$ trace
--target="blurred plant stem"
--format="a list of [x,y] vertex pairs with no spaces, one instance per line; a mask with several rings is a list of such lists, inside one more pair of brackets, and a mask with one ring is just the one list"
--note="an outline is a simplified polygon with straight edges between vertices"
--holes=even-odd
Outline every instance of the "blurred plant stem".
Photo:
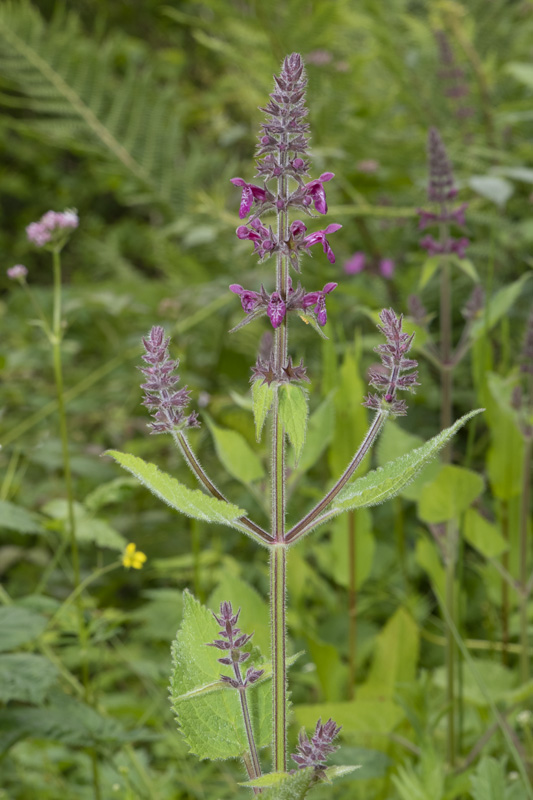
[[528,539],[528,524],[531,490],[531,468],[533,453],[533,440],[532,435],[525,436],[522,475],[522,488],[520,510],[520,573],[519,577],[520,589],[520,642],[521,646],[520,663],[520,677],[522,683],[526,683],[529,679],[530,672],[528,642],[528,610],[531,593],[528,571],[528,558],[529,554]]
[[502,500],[500,506],[501,525],[503,538],[508,546],[506,550],[501,557],[501,563],[503,570],[503,574],[501,588],[501,618],[502,640],[504,647],[502,651],[502,664],[506,665],[508,661],[509,629],[509,613],[510,609],[509,598],[509,582],[504,576],[509,573],[509,544],[510,540],[509,523],[509,509],[507,500]]
[[[56,247],[52,250],[53,260],[53,317],[50,341],[52,346],[54,375],[56,387],[64,477],[67,496],[69,539],[74,580],[74,597],[77,609],[78,635],[81,651],[81,665],[85,699],[88,703],[91,697],[87,649],[89,638],[84,619],[81,584],[79,554],[76,536],[76,525],[74,507],[74,498],[71,467],[68,442],[68,432],[63,379],[62,350],[61,346],[63,337],[62,314],[62,294],[60,249]],[[92,769],[94,800],[101,800],[98,761],[96,751],[91,747],[90,754]]]

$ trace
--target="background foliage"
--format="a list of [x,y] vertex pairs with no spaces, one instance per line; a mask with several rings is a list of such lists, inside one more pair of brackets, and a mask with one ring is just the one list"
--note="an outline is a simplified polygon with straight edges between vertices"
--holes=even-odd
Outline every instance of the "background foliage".
[[[307,284],[338,280],[324,343],[295,325],[293,343],[313,379],[307,444],[289,477],[292,519],[303,512],[345,465],[365,427],[365,371],[374,358],[376,312],[388,304],[407,314],[409,294],[421,295],[432,336],[438,332],[439,282],[419,242],[416,209],[425,203],[427,128],[438,125],[455,168],[461,199],[468,202],[468,259],[454,268],[454,340],[464,325],[460,310],[476,282],[484,286],[488,304],[471,332],[472,349],[455,372],[454,416],[486,408],[456,439],[453,466],[432,465],[393,502],[356,512],[357,641],[354,696],[348,668],[348,521],[342,517],[319,531],[289,559],[290,650],[305,652],[291,669],[294,743],[298,726],[332,714],[343,727],[342,749],[332,760],[362,769],[315,793],[315,798],[516,800],[533,795],[518,776],[517,754],[531,775],[533,757],[532,682],[518,675],[519,596],[501,577],[503,569],[516,582],[521,571],[518,542],[525,441],[510,397],[519,380],[518,357],[532,303],[533,5],[528,2],[436,2],[192,0],[170,6],[154,1],[61,4],[0,3],[0,147],[2,151],[0,318],[1,329],[0,462],[0,698],[1,798],[95,798],[94,762],[104,798],[220,798],[246,795],[238,762],[200,763],[188,755],[167,702],[171,642],[182,618],[182,592],[186,587],[211,608],[228,598],[248,616],[256,644],[268,653],[268,576],[264,553],[234,531],[177,516],[100,454],[111,448],[142,456],[192,486],[187,470],[167,439],[148,436],[138,386],[139,338],[154,324],[164,324],[196,402],[209,414],[193,442],[223,491],[266,525],[263,487],[268,443],[256,444],[248,380],[257,345],[257,329],[226,335],[242,314],[227,284],[271,285],[270,264],[257,267],[236,237],[238,197],[228,178],[239,174],[249,180],[259,114],[283,55],[298,50],[307,62],[314,170],[337,173],[328,190],[331,218],[342,223],[333,266],[320,257],[306,263]],[[109,570],[82,595],[90,640],[83,652],[78,645],[73,604],[62,604],[71,592],[72,573],[64,552],[66,515],[50,354],[24,294],[5,277],[5,267],[24,262],[32,287],[45,309],[51,308],[51,270],[46,256],[27,245],[23,228],[49,208],[77,207],[82,224],[65,251],[66,384],[83,579],[89,578],[133,541],[149,556],[143,571]],[[444,616],[439,607],[445,580],[438,526],[451,520],[459,526],[461,555],[457,581],[459,633],[468,647],[460,674],[460,756],[453,770],[445,760]],[[437,371],[424,358],[424,332],[417,330],[421,385],[405,420],[389,424],[375,455],[378,465],[415,447],[439,431],[440,390]],[[434,31],[444,29],[465,79],[470,116],[458,116],[457,101],[447,96]],[[365,251],[369,268],[357,276],[344,275],[343,265],[355,251]],[[386,281],[373,268],[383,257],[395,260],[394,277]],[[79,678],[85,660],[90,672],[90,696],[85,696]]]

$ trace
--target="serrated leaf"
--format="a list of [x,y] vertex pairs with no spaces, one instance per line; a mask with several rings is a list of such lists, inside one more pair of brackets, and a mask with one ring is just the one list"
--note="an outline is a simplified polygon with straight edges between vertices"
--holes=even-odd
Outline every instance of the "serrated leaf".
[[[383,467],[389,462],[408,453],[415,448],[423,445],[423,438],[417,435],[408,432],[399,425],[395,420],[390,420],[386,425],[377,443],[377,465]],[[422,487],[437,475],[441,467],[439,461],[432,461],[423,468],[410,484],[406,485],[399,493],[402,497],[411,500],[416,500]]]
[[213,438],[218,458],[228,473],[237,480],[247,485],[262,479],[265,473],[260,459],[241,434],[236,431],[217,426],[206,414],[207,423]]
[[106,451],[110,456],[133,475],[147,488],[155,495],[177,511],[199,520],[230,525],[236,520],[246,515],[246,511],[232,504],[208,496],[199,490],[192,490],[179,483],[175,478],[163,472],[155,465],[135,456],[115,451]]
[[[183,620],[172,646],[173,667],[171,672],[170,691],[171,703],[181,730],[191,751],[200,758],[225,759],[241,756],[248,748],[238,691],[230,689],[198,695],[184,703],[180,698],[202,686],[218,681],[221,674],[232,674],[218,662],[219,650],[205,646],[218,637],[218,626],[211,612],[203,606],[189,592],[183,592],[184,610]],[[269,680],[249,688],[247,696],[257,747],[267,746],[271,739],[271,686]],[[262,665],[255,649],[247,664]]]
[[[304,447],[296,469],[294,461],[289,463],[294,470],[288,481],[294,481],[314,465],[331,442],[334,430],[334,406],[332,394],[321,403],[309,417]],[[291,451],[291,456],[295,455]]]
[[386,465],[350,483],[340,492],[327,513],[333,515],[351,509],[375,505],[385,501],[398,494],[438,452],[467,421],[483,410],[477,409],[465,415],[450,427],[428,441],[420,447]]
[[256,440],[260,442],[262,430],[268,414],[271,408],[274,398],[274,389],[266,383],[262,383],[257,379],[252,386],[252,400],[256,434]]
[[294,449],[295,455],[295,462],[297,463],[300,457],[305,441],[307,425],[308,409],[307,395],[304,389],[295,384],[288,383],[280,386],[278,391],[279,415],[281,423]]
[[37,638],[44,630],[47,624],[47,618],[41,615],[16,605],[0,606],[0,652],[5,652],[16,648]]
[[327,782],[331,783],[335,779],[343,777],[361,768],[361,765],[339,765],[335,766],[331,766],[326,768],[325,773]]
[[261,796],[262,800],[303,800],[306,796],[313,782],[314,777],[312,768],[307,768],[299,770],[285,778],[276,785],[262,792]]
[[20,702],[39,704],[44,700],[52,687],[56,682],[59,674],[57,668],[45,657],[31,653],[5,653],[0,655],[0,702],[6,703],[13,700]]
[[483,490],[484,484],[482,477],[473,471],[454,465],[447,464],[442,467],[437,476],[431,483],[425,485],[421,491],[418,503],[418,516],[425,522],[430,524],[444,522],[450,520],[458,520],[463,512],[470,506]]
[[0,501],[0,529],[6,529],[16,531],[22,534],[42,534],[44,530],[42,525],[40,516],[22,507],[7,501]]
[[484,756],[479,763],[475,773],[470,776],[473,800],[503,800],[506,796],[506,785],[507,781],[506,771],[503,764],[494,758],[488,756]]

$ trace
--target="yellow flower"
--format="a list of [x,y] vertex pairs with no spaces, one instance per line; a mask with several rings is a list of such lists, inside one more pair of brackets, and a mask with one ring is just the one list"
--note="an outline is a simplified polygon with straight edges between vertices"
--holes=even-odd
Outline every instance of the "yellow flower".
[[145,553],[137,550],[135,543],[129,543],[126,548],[122,558],[122,563],[124,567],[128,568],[141,569],[148,558]]

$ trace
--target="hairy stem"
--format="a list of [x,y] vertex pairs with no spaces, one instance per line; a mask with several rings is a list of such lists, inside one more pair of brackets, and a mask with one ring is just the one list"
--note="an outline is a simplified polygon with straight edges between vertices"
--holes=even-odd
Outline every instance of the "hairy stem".
[[286,732],[287,725],[286,714],[286,690],[287,686],[286,665],[286,611],[285,604],[287,547],[282,543],[271,546],[271,589],[270,600],[271,622],[273,678],[273,725],[274,733],[273,756],[275,771],[284,772],[287,766],[287,755]]
[[[243,683],[240,667],[238,663],[234,663],[233,666],[235,676],[240,685],[239,692],[242,713],[249,747],[250,765],[250,769],[248,769],[247,759],[244,758],[250,778],[258,778],[261,774],[261,768],[253,732],[246,694],[246,688]],[[258,794],[260,791],[254,788],[254,794]]]
[[383,426],[388,415],[387,412],[379,411],[378,410],[362,443],[345,471],[332,488],[319,503],[286,534],[285,541],[292,544],[330,516],[321,514],[335,498],[350,479],[375,441]]
[[357,520],[355,510],[348,512],[349,564],[349,609],[348,664],[348,699],[353,701],[355,694],[356,668],[357,646],[356,638],[357,634],[357,593],[356,580],[357,566],[356,562],[357,554]]
[[[222,494],[207,475],[190,446],[188,441],[184,433],[173,431],[172,435],[186,462],[201,484],[208,490],[211,495],[220,500],[225,502],[229,502],[226,497]],[[245,529],[247,533],[262,544],[273,541],[271,535],[253,521],[246,517],[242,517],[235,523]]]

